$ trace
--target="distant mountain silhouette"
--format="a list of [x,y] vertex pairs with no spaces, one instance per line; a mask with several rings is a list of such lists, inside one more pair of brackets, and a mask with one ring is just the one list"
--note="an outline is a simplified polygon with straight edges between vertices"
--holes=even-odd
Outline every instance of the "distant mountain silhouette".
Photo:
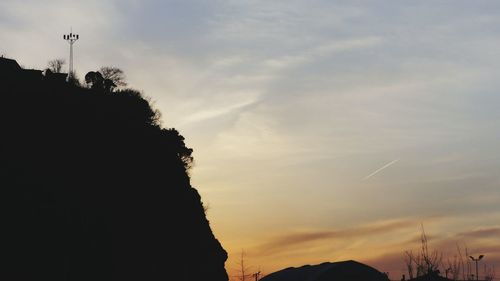
[[158,114],[136,90],[125,90],[112,92],[102,89],[89,89],[65,82],[65,75],[23,70],[15,61],[0,57],[0,202],[2,213],[0,218],[2,238],[0,245],[0,280],[207,280],[222,281],[228,279],[224,266],[227,254],[212,233],[198,193],[191,185],[188,170],[192,163],[191,150],[185,146],[184,139],[175,129],[163,129],[158,122]]
[[292,267],[281,270],[268,275],[261,279],[261,281],[389,281],[388,277],[384,274],[369,266],[355,261],[349,260],[350,261],[345,261],[330,263],[328,262],[316,265],[307,265],[296,268]]

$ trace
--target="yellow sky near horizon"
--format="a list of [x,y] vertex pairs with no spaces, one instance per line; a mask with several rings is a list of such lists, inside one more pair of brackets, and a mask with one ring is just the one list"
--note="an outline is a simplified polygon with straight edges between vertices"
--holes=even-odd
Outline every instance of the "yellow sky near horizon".
[[[365,263],[383,272],[388,272],[391,280],[399,280],[404,273],[408,276],[403,257],[405,251],[419,252],[421,248],[421,227],[418,219],[413,218],[402,220],[383,222],[348,229],[334,230],[304,230],[278,235],[263,235],[253,240],[240,240],[223,243],[230,255],[226,268],[232,280],[238,280],[240,273],[241,253],[244,252],[244,263],[250,273],[260,271],[267,274],[289,267],[299,267],[303,265],[348,260],[354,260]],[[486,256],[481,263],[480,277],[484,275],[484,266],[491,270],[497,264],[500,259],[498,243],[498,235],[500,231],[500,227],[482,228],[456,233],[452,231],[446,232],[439,231],[440,235],[434,235],[432,231],[436,232],[442,225],[444,218],[427,218],[425,227],[430,251],[436,250],[443,255],[442,270],[449,267],[448,263],[458,256],[457,245],[462,252],[462,258],[467,262],[465,251],[476,257],[481,254]],[[223,235],[219,235],[222,241],[226,241]],[[240,245],[247,245],[246,249]]]

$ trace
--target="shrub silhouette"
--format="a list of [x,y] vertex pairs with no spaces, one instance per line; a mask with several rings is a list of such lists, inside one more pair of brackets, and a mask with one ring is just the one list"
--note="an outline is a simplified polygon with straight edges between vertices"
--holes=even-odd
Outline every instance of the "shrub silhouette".
[[108,79],[114,83],[112,84],[114,84],[119,87],[123,87],[127,86],[127,85],[124,72],[119,68],[110,66],[105,66],[107,67],[101,67],[99,71],[102,75],[104,79]]
[[228,280],[224,265],[227,254],[212,233],[198,192],[191,186],[188,171],[192,163],[192,150],[185,145],[183,137],[174,129],[161,128],[158,121],[159,115],[138,92],[129,89],[106,93],[51,79],[27,81],[21,70],[9,71],[0,73],[0,127],[2,131],[0,142],[0,203],[3,208],[1,220],[3,237],[0,250],[3,258],[0,274],[8,274],[10,280]]

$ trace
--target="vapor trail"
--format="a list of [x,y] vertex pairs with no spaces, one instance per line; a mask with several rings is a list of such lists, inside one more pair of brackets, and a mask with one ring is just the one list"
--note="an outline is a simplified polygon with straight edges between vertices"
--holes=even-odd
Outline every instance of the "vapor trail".
[[364,178],[362,179],[365,180],[366,180],[377,174],[383,170],[394,164],[400,160],[401,159],[398,159],[394,160],[386,164],[380,168],[376,170]]

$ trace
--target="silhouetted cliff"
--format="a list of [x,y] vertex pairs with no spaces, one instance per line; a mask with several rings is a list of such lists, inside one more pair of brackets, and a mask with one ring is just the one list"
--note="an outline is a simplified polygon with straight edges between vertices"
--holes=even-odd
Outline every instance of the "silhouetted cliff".
[[21,70],[7,67],[0,71],[0,156],[0,184],[2,239],[0,251],[3,258],[1,274],[8,274],[12,280],[228,280],[224,265],[227,254],[215,238],[206,219],[199,194],[191,185],[187,171],[192,161],[191,150],[185,146],[183,137],[174,129],[163,129],[157,124],[158,115],[138,92],[131,90],[118,91],[113,93],[70,85],[62,80],[21,74]]

